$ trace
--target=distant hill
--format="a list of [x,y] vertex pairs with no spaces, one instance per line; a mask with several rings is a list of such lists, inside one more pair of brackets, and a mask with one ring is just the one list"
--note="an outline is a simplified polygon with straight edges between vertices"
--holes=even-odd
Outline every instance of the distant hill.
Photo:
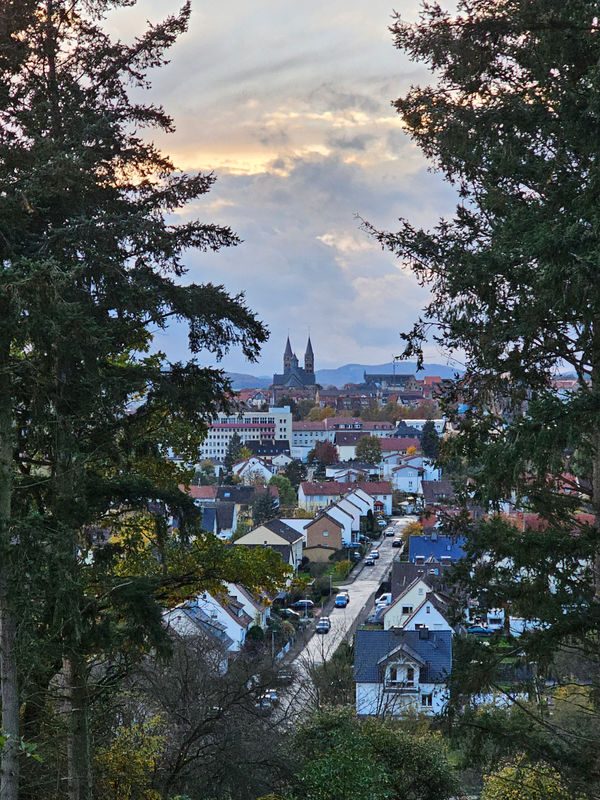
[[[335,369],[317,370],[316,375],[318,383],[323,386],[332,385],[342,388],[346,383],[363,383],[363,372],[374,373],[393,374],[394,370],[392,362],[376,365],[348,364]],[[396,364],[395,370],[396,374],[407,374],[416,375],[420,379],[426,376],[438,376],[442,378],[452,378],[457,370],[451,367],[437,364],[424,365],[423,369],[417,374],[417,367],[415,362],[401,362]]]
[[[392,363],[375,365],[349,364],[333,369],[316,370],[316,381],[323,387],[331,385],[342,388],[346,383],[362,383],[364,372],[375,373],[393,373],[393,367]],[[228,373],[234,389],[253,388],[268,388],[272,381],[272,376],[261,376],[257,377],[252,375],[239,373]],[[426,376],[438,376],[444,378],[452,378],[457,370],[451,367],[437,364],[428,364],[418,373],[417,377],[422,378]],[[396,367],[396,374],[416,374],[416,362],[400,362]]]
[[261,376],[257,377],[249,374],[237,373],[228,372],[227,375],[231,379],[233,389],[236,390],[247,388],[268,388],[272,382],[272,376]]

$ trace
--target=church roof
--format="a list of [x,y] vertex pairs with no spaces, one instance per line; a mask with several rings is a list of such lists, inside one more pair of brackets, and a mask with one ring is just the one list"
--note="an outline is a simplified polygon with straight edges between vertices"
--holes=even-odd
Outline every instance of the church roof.
[[306,350],[306,355],[314,355],[310,338],[310,336],[309,335]]
[[292,356],[293,354],[289,338],[289,335],[287,338],[286,346],[284,354],[286,356]]

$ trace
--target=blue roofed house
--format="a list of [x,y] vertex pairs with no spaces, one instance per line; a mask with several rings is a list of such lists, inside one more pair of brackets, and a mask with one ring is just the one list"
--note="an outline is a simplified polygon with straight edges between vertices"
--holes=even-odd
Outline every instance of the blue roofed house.
[[459,560],[465,556],[463,545],[465,540],[461,537],[456,538],[438,535],[434,531],[431,535],[423,536],[410,536],[409,545],[408,561],[417,564],[425,564],[429,559],[440,563],[443,565],[449,564]]
[[355,643],[354,678],[356,689],[356,713],[365,716],[399,716],[416,711],[430,715],[442,713],[448,701],[448,680],[452,665],[452,633],[448,631],[436,631],[423,628],[416,630],[405,630],[394,628],[387,630],[377,630],[361,629],[356,632]]

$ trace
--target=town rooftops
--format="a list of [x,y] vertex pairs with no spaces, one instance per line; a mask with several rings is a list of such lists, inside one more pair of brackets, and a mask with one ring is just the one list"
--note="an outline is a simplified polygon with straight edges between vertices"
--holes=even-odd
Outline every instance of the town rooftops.
[[464,538],[460,537],[456,539],[445,536],[424,536],[410,536],[409,545],[409,561],[414,562],[417,558],[426,561],[430,556],[433,560],[441,562],[448,560],[453,562],[459,560],[464,557],[465,553],[463,548]]
[[410,447],[414,447],[416,450],[420,450],[420,439],[409,437],[396,437],[394,438],[384,438],[380,439],[380,443],[382,452],[405,451]]
[[291,544],[303,539],[303,535],[280,519],[274,519],[268,522],[262,523],[262,526],[267,528],[274,533],[275,533]]
[[395,651],[400,655],[403,647],[407,655],[421,664],[419,683],[439,683],[447,681],[452,665],[452,632],[430,630],[427,638],[423,638],[420,631],[406,631],[393,628],[389,630],[373,630],[359,629],[355,636],[354,681],[360,683],[381,683],[385,660]]
[[217,493],[217,486],[198,486],[190,485],[188,489],[182,484],[180,484],[179,489],[190,496],[195,500],[215,500]]
[[442,502],[455,499],[455,493],[451,482],[445,478],[439,481],[422,481],[422,488],[423,498],[426,505],[433,505],[442,503]]
[[302,482],[300,485],[305,496],[326,496],[343,495],[356,489],[361,489],[371,496],[392,493],[391,483],[385,481],[371,482],[361,481],[346,483],[331,481],[318,483]]

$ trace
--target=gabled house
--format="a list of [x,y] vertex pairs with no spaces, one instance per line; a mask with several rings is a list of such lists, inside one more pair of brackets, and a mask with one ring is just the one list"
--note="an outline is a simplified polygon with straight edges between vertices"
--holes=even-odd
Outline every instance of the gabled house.
[[234,642],[228,635],[226,631],[226,626],[210,615],[194,601],[185,601],[177,606],[164,612],[162,616],[163,624],[178,635],[183,637],[202,636],[207,636],[225,651],[232,649]]
[[302,559],[302,553],[303,535],[296,530],[279,519],[274,519],[259,526],[238,539],[233,543],[237,545],[264,546],[270,547],[277,546],[290,548],[291,559],[290,563],[296,572]]
[[462,537],[454,538],[439,535],[433,531],[430,536],[410,536],[409,543],[409,547],[408,560],[416,564],[424,564],[430,558],[444,565],[457,561],[464,557],[465,553],[463,547],[464,540]]
[[163,616],[165,623],[181,635],[192,635],[196,626],[221,638],[222,644],[226,643],[226,636],[230,642],[227,646],[227,650],[234,652],[240,650],[245,641],[246,633],[253,622],[252,617],[245,613],[243,607],[235,598],[227,596],[220,598],[213,597],[210,593],[205,592],[195,599],[167,612]]
[[[352,520],[351,527],[351,532],[357,535],[360,531],[360,517],[366,515],[366,511],[362,509],[356,497],[354,497],[354,502],[346,496],[336,503],[336,507],[350,516]],[[352,540],[357,537],[352,536]]]
[[347,546],[353,541],[353,516],[339,504],[344,501],[343,500],[327,506],[324,510],[342,526],[342,546]]
[[306,538],[306,545],[303,552],[305,556],[314,562],[327,562],[332,554],[343,547],[343,524],[329,513],[330,509],[326,509],[305,525]]
[[425,627],[431,630],[443,630],[453,632],[453,629],[448,619],[447,614],[448,599],[434,590],[430,582],[422,578],[416,578],[410,586],[392,602],[382,615],[384,630],[388,630],[392,628],[401,628],[405,630],[415,630]]
[[240,584],[228,582],[226,585],[229,597],[232,597],[242,605],[244,611],[253,619],[254,623],[264,629],[270,616],[270,606],[261,598],[254,595],[248,590]]
[[256,483],[255,478],[259,476],[266,484],[270,479],[276,470],[272,468],[262,459],[256,456],[252,456],[233,465],[232,469],[232,473],[240,478],[244,483],[251,484]]
[[448,700],[448,679],[452,666],[452,634],[448,631],[432,631],[425,628],[408,631],[395,628],[387,630],[375,630],[359,629],[355,638],[354,678],[356,689],[356,712],[360,715],[387,715],[400,716],[415,711],[427,714],[436,714],[442,712]]

